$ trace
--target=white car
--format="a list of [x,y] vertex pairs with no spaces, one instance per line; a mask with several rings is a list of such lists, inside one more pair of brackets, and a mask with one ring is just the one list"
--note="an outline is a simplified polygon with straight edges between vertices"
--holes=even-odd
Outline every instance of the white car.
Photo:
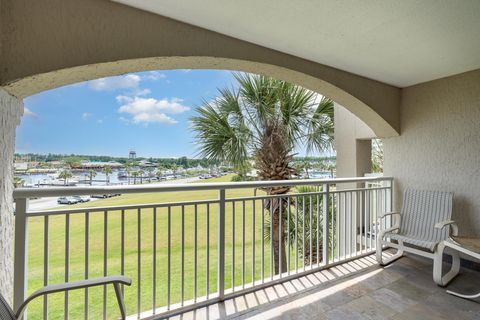
[[85,202],[89,202],[90,201],[90,197],[86,196],[74,196],[71,198],[76,198],[74,199],[79,200],[77,201],[81,203]]
[[75,197],[60,197],[57,199],[57,203],[60,204],[69,204],[67,205],[75,204],[79,202]]

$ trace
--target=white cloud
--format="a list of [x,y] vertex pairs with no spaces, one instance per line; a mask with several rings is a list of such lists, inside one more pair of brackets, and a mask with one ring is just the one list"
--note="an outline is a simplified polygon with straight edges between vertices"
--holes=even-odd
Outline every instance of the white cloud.
[[97,91],[112,91],[120,89],[131,89],[136,90],[139,88],[139,84],[141,80],[141,77],[135,74],[129,74],[127,75],[117,76],[105,78],[96,79],[96,80],[89,81],[89,87]]
[[166,78],[166,75],[157,71],[149,71],[145,77],[146,79],[155,81],[157,80]]
[[93,114],[89,113],[86,112],[82,114],[82,119],[84,120],[88,120],[92,115]]
[[145,89],[140,89],[135,91],[134,94],[136,96],[142,96],[149,95],[151,92],[151,90],[147,88]]
[[187,73],[192,71],[192,69],[181,69],[182,72]]
[[97,122],[98,124],[102,124],[103,122],[103,120],[102,119],[98,119]]
[[121,95],[116,97],[117,101],[122,104],[118,110],[118,112],[128,114],[132,116],[132,122],[138,124],[143,123],[147,124],[152,123],[174,124],[178,122],[167,114],[179,114],[189,110],[191,108],[182,104],[183,100],[178,98],[164,99],[157,100],[153,98],[132,97]]
[[37,118],[37,114],[36,114],[29,109],[30,108],[24,107],[24,116],[28,117]]

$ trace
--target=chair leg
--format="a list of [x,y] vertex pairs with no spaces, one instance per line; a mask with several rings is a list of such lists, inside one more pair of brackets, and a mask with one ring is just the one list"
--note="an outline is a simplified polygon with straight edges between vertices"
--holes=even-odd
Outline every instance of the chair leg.
[[448,290],[446,292],[449,294],[460,297],[466,299],[475,299],[480,297],[480,293],[479,293],[472,295],[465,295]]
[[452,265],[450,270],[444,275],[442,270],[443,264],[443,254],[445,247],[442,241],[438,246],[436,251],[434,255],[433,279],[436,284],[440,286],[446,286],[452,279],[458,275],[460,268],[460,259],[457,251],[454,251],[451,253],[452,257]]
[[396,253],[392,256],[387,259],[383,259],[382,251],[383,251],[382,247],[382,243],[381,241],[377,241],[377,246],[376,257],[377,261],[381,266],[385,266],[398,259],[402,257],[404,253],[403,241],[399,241],[399,246]]
[[126,319],[126,310],[124,302],[124,299],[120,288],[120,284],[119,283],[115,283],[113,284],[115,291],[116,295],[120,310],[121,314],[121,319],[124,320]]

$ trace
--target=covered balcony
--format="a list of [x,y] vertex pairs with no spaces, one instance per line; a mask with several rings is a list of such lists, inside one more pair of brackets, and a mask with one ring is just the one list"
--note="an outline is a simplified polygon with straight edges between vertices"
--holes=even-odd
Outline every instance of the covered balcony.
[[[408,256],[385,268],[379,267],[374,255],[380,213],[391,211],[393,179],[387,177],[263,182],[215,183],[151,186],[20,189],[13,192],[17,204],[16,217],[15,296],[24,297],[43,285],[117,274],[131,276],[134,285],[122,288],[126,303],[128,319],[223,319],[227,318],[310,319],[313,315],[320,319],[358,318],[363,319],[407,319],[415,316],[424,319],[474,319],[480,315],[480,307],[477,303],[450,296],[432,281],[432,264],[429,260]],[[29,306],[29,318],[99,318],[110,319],[118,316],[115,294],[110,287],[48,295]],[[142,197],[150,200],[134,205],[91,206],[82,204],[74,208],[40,211],[28,210],[29,198],[110,193]],[[274,247],[275,231],[267,213],[274,210],[277,205],[285,232],[284,246]],[[466,271],[455,282],[462,292],[474,290],[480,283],[476,272]],[[279,196],[268,195],[261,190],[281,186],[291,186],[292,192]],[[173,201],[180,193],[185,200]],[[383,227],[391,226],[391,220],[386,220]]]
[[[453,215],[461,235],[477,239],[480,235],[479,161],[480,157],[480,18],[479,1],[438,2],[433,0],[348,3],[336,1],[221,2],[108,0],[54,0],[48,1],[0,0],[0,292],[10,306],[17,309],[29,294],[43,286],[114,275],[130,276],[133,285],[122,287],[128,319],[257,319],[479,319],[479,300],[466,300],[448,294],[432,280],[432,261],[408,254],[388,266],[380,267],[375,258],[378,229],[393,225],[390,218],[379,221],[379,214],[401,208],[403,191],[408,188],[454,192]],[[192,69],[224,69],[256,73],[292,82],[335,100],[335,140],[337,155],[337,179],[266,181],[151,186],[13,189],[13,162],[16,130],[24,112],[23,99],[36,93],[87,80],[133,72],[179,68]],[[30,303],[23,319],[115,319],[120,316],[114,290],[107,286],[46,295]],[[117,202],[107,200],[100,206],[85,204],[53,210],[35,210],[28,207],[31,198],[106,194],[123,194]],[[470,295],[480,290],[478,260],[462,255],[461,273],[447,288]],[[370,168],[372,138],[384,139],[384,176],[364,177]],[[271,196],[264,190],[285,186],[290,192]],[[268,213],[276,211],[281,219],[277,230]],[[136,200],[134,204],[121,203],[124,198]],[[443,263],[451,265],[447,254]]]
[[[117,274],[129,276],[133,279],[133,286],[123,288],[128,313],[134,318],[148,318],[179,313],[235,298],[280,284],[336,266],[322,282],[342,278],[342,274],[356,271],[344,264],[351,261],[359,270],[373,265],[371,255],[375,250],[375,235],[378,229],[377,213],[389,211],[391,207],[393,179],[380,177],[348,179],[189,184],[150,186],[76,187],[27,189],[17,189],[14,194],[16,202],[15,257],[15,296],[22,298],[42,285]],[[58,296],[44,296],[43,305],[29,307],[32,318],[53,317],[62,313],[73,318],[86,315],[97,318],[109,318],[117,312],[115,295],[106,287],[102,292],[91,289]],[[137,204],[104,206],[80,204],[75,208],[40,211],[28,210],[29,198],[75,195],[120,194],[124,197],[139,196],[146,202]],[[292,192],[284,195],[269,195],[262,190],[279,187],[290,187]],[[274,229],[269,212],[277,211],[281,217],[279,229]],[[90,311],[89,303],[103,299],[103,304],[96,303],[96,309]],[[362,257],[369,258],[352,262]],[[336,270],[345,270],[338,274]]]

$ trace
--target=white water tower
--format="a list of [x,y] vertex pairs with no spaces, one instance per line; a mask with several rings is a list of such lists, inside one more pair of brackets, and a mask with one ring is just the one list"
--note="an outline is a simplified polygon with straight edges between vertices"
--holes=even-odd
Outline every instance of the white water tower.
[[135,150],[130,150],[129,153],[129,160],[133,160],[136,159],[136,154]]

